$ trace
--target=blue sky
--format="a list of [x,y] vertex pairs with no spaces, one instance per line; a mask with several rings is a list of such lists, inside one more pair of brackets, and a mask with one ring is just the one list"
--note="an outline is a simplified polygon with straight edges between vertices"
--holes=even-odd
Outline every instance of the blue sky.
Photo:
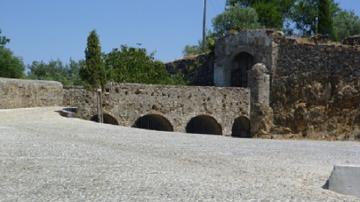
[[[163,61],[170,61],[181,57],[183,48],[187,44],[196,44],[201,37],[202,13],[203,0],[100,0],[15,0],[1,0],[0,27],[4,35],[12,40],[8,46],[17,56],[21,56],[27,65],[35,60],[48,61],[52,59],[59,59],[66,62],[71,58],[78,60],[83,58],[87,35],[92,29],[96,29],[99,35],[104,53],[125,44],[134,46],[138,43],[151,52],[155,50],[157,58]],[[208,26],[210,26],[212,18],[224,10],[225,0],[208,0]],[[342,8],[352,9],[360,16],[360,3],[356,0],[338,0]]]

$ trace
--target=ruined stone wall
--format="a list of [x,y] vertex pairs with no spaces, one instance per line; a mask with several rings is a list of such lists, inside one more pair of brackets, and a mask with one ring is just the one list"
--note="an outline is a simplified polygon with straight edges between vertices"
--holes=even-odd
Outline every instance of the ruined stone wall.
[[360,127],[360,46],[349,46],[337,44],[322,44],[304,43],[294,39],[284,39],[278,41],[279,47],[277,67],[272,77],[271,99],[271,103],[274,113],[274,123],[279,126],[274,132],[277,133],[292,133],[299,134],[303,137],[321,139],[353,139],[360,138],[360,133],[358,128]]
[[[235,119],[242,116],[249,117],[250,103],[250,93],[248,89],[240,88],[229,88],[177,86],[145,85],[137,84],[112,84],[107,87],[103,97],[104,103],[103,102],[104,113],[108,114],[116,118],[120,125],[125,126],[133,126],[137,119],[145,115],[154,114],[160,115],[170,121],[175,131],[184,132],[187,124],[193,118],[200,115],[206,115],[214,118],[222,127],[222,133],[225,135],[231,135],[232,126]],[[78,113],[80,117],[88,120],[97,113],[96,106],[96,93],[87,91],[82,88],[71,88],[65,90],[64,104],[79,108]]]
[[279,32],[274,32],[274,30],[268,30],[247,30],[236,33],[230,34],[218,40],[216,44],[215,53],[216,59],[214,67],[214,82],[216,86],[231,86],[231,74],[232,70],[236,65],[234,59],[241,53],[247,53],[253,57],[253,63],[251,66],[257,63],[261,63],[265,65],[268,69],[270,73],[276,67],[277,55],[277,45],[273,41],[274,35],[279,34]]
[[0,109],[22,108],[33,107],[58,106],[62,106],[63,96],[63,89],[62,84],[58,82],[48,81],[22,80],[14,79],[0,78]]
[[171,74],[179,74],[177,73],[183,74],[185,78],[190,83],[187,85],[198,86],[213,86],[214,84],[213,79],[214,69],[213,67],[215,58],[214,53],[208,53],[210,54],[205,54],[191,57],[187,57],[183,59],[174,61],[166,64],[167,71]]

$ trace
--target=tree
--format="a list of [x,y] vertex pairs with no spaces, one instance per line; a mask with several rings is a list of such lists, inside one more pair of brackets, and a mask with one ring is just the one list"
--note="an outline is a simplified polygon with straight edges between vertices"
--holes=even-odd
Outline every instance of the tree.
[[[289,13],[289,18],[291,22],[290,24],[295,24],[294,28],[290,28],[288,34],[295,34],[303,36],[311,36],[317,33],[318,22],[319,14],[319,0],[296,0],[292,6]],[[329,0],[329,16],[335,16],[340,10],[339,5],[332,0]]]
[[107,74],[107,78],[111,81],[118,82],[137,83],[154,84],[186,84],[186,83],[181,75],[171,75],[167,72],[163,63],[154,59],[153,54],[148,55],[146,50],[141,48],[134,48],[125,46],[121,46],[120,51],[119,49],[115,49],[111,52],[105,56],[105,62]]
[[10,42],[10,38],[9,40],[6,36],[1,36],[1,35],[2,32],[0,28],[0,47],[4,47],[6,44]]
[[100,88],[104,88],[104,87],[106,83],[106,74],[105,70],[102,56],[101,52],[101,48],[99,38],[95,30],[94,30],[90,32],[90,33],[87,40],[87,47],[85,51],[85,65],[84,67],[80,69],[80,76],[83,81],[84,81],[86,86],[92,89]]
[[227,10],[224,13],[220,14],[213,19],[213,23],[214,31],[218,36],[221,36],[225,34],[230,31],[236,31],[244,29],[251,29],[260,28],[261,26],[258,21],[258,17],[256,11],[252,8],[232,7]]
[[19,57],[14,56],[11,50],[5,47],[6,44],[10,42],[10,41],[11,40],[4,36],[1,36],[1,29],[0,32],[0,77],[13,78],[22,78],[24,75],[24,65],[22,61]]
[[334,38],[334,30],[332,17],[330,5],[330,0],[319,0],[318,11],[319,12],[318,16],[318,32],[319,34],[328,35]]
[[79,70],[82,62],[77,62],[71,59],[69,65],[65,65],[59,60],[54,60],[47,63],[40,61],[42,62],[36,61],[32,62],[32,64],[28,66],[29,71],[27,78],[31,79],[42,80],[47,80],[58,81],[67,86],[70,85],[81,85],[82,83],[79,77]]
[[346,11],[344,10],[337,13],[333,20],[334,26],[335,35],[337,36],[337,40],[341,41],[346,38],[353,35],[356,35],[360,34],[360,17],[355,14],[354,11]]
[[230,9],[234,7],[253,8],[255,9],[258,15],[259,20],[258,20],[261,25],[266,27],[269,28],[282,28],[285,20],[288,16],[289,12],[289,10],[294,3],[295,0],[227,0],[226,5],[226,10]]
[[0,46],[0,77],[13,78],[22,78],[24,75],[24,65],[22,61],[19,57],[14,56],[12,52],[8,49]]

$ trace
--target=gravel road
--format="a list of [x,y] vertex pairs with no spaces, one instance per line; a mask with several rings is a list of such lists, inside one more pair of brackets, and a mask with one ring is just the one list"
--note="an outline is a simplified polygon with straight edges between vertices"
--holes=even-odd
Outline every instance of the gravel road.
[[19,109],[13,110],[0,110],[0,201],[173,201],[319,201],[360,201],[360,198],[341,195],[322,189],[332,170],[334,164],[360,164],[360,143],[356,142],[281,141],[248,139],[236,139],[228,137],[148,131],[94,123],[78,119],[61,118],[55,111],[61,108],[50,108]]

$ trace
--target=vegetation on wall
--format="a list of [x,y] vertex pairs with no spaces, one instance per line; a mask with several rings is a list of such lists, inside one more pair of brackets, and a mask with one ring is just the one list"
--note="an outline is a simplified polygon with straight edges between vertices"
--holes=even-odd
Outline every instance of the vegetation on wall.
[[167,72],[163,63],[154,59],[154,54],[148,54],[146,50],[142,48],[135,48],[122,45],[120,49],[115,49],[105,56],[105,64],[107,73],[107,77],[109,81],[120,82],[137,83],[154,84],[187,84],[181,75],[171,75]]

